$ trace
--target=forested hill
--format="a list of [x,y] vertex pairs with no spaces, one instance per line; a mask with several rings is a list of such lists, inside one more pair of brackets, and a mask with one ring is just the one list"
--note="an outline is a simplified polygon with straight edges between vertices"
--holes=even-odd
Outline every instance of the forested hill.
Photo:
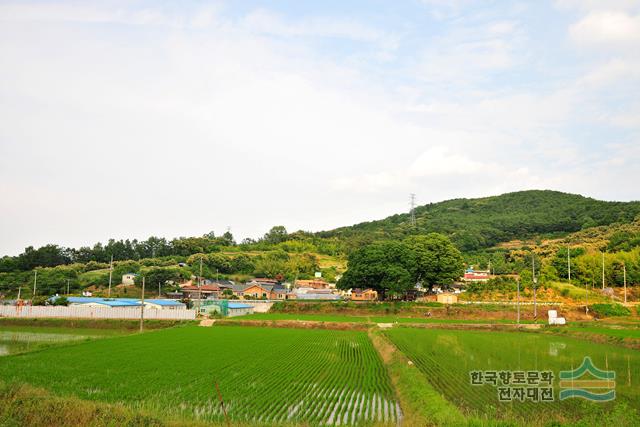
[[398,238],[415,233],[439,232],[449,235],[458,248],[465,252],[492,246],[498,243],[518,239],[530,238],[531,236],[573,232],[590,227],[615,223],[629,223],[640,214],[640,202],[607,202],[572,194],[546,190],[531,190],[475,199],[455,199],[417,207],[415,211],[416,225],[412,227],[409,213],[394,215],[384,219],[317,233],[318,237],[336,237],[351,241],[392,238]]

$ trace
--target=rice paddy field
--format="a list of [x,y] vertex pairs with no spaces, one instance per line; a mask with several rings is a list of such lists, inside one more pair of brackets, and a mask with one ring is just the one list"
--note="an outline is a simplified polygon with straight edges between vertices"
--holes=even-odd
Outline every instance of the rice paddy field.
[[[611,411],[615,407],[640,411],[640,352],[615,346],[599,344],[567,337],[535,333],[431,329],[415,329],[399,327],[383,332],[409,359],[427,379],[432,386],[451,402],[455,404],[469,417],[484,419],[502,419],[516,422],[520,424],[547,425],[550,421],[574,422],[600,411]],[[494,384],[471,385],[470,371],[508,371],[552,371],[556,377],[553,382],[555,400],[551,402],[535,402],[530,400],[505,402],[499,402],[497,388]],[[559,401],[558,394],[560,388],[557,377],[560,371],[578,368],[585,356],[589,356],[597,368],[616,371],[615,385],[616,399],[612,402],[598,403],[576,398]]]
[[387,422],[394,425],[401,417],[401,412],[384,365],[365,332],[349,331],[232,327],[205,328],[194,326],[187,326],[79,343],[28,353],[2,357],[0,361],[0,378],[7,383],[18,382],[44,388],[57,395],[113,403],[121,403],[133,409],[152,412],[170,420],[224,421],[224,415],[218,400],[216,382],[222,396],[229,419],[233,421],[277,425],[300,422],[312,425],[362,425]]

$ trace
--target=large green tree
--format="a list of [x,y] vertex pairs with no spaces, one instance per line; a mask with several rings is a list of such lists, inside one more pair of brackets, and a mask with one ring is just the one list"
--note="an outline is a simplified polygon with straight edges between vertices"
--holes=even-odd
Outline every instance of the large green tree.
[[348,269],[336,285],[341,289],[360,288],[370,288],[380,291],[389,291],[393,293],[401,293],[414,287],[413,274],[415,263],[412,253],[408,249],[406,245],[400,242],[393,242],[389,241],[366,245],[352,252],[348,259]]
[[400,293],[410,290],[418,283],[422,283],[426,288],[437,284],[446,285],[451,283],[463,274],[463,261],[460,253],[446,236],[435,233],[426,235],[408,237],[404,242],[389,241],[370,244],[353,251],[348,257],[348,269],[337,284],[340,289],[359,288],[370,288],[385,292]]
[[464,266],[462,256],[460,252],[452,243],[449,238],[441,234],[435,233],[431,233],[427,235],[410,236],[404,242],[410,252],[415,263],[413,271],[413,278],[416,283],[420,282],[426,287],[431,287],[434,285],[447,285],[451,284],[462,276]]

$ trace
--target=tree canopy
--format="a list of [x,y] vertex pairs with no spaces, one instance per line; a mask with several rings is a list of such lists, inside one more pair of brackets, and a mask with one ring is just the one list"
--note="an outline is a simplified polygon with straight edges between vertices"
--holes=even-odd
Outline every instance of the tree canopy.
[[413,236],[401,242],[393,241],[378,242],[363,246],[350,254],[348,260],[348,268],[338,283],[338,287],[342,289],[357,288],[371,288],[383,292],[402,293],[414,288],[417,283],[422,283],[426,288],[435,285],[448,285],[461,276],[463,272],[462,256],[447,237],[436,233],[432,233],[424,236]]

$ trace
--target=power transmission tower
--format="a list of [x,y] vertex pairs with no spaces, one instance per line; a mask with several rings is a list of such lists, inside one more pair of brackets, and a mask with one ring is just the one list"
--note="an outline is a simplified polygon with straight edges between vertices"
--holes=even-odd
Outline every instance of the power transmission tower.
[[410,193],[410,215],[411,225],[415,227],[416,226],[415,209],[415,193]]

